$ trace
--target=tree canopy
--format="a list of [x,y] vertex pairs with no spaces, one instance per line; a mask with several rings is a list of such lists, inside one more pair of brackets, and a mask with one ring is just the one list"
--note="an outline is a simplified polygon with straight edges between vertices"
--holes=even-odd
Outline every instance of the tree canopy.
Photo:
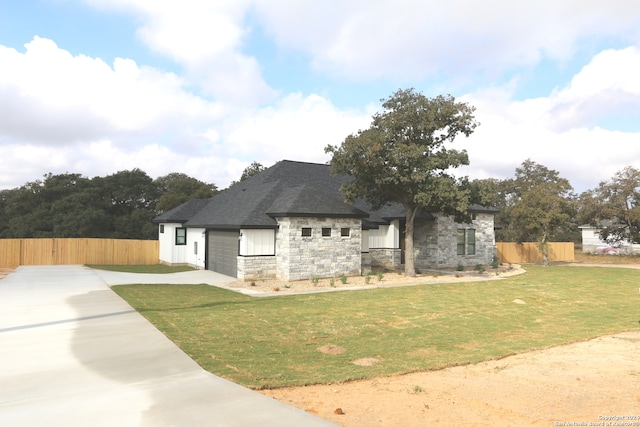
[[460,134],[470,136],[479,124],[474,117],[475,108],[465,103],[457,102],[451,95],[428,98],[412,89],[397,91],[388,98],[382,100],[383,111],[374,115],[370,127],[348,136],[339,147],[330,145],[325,148],[325,152],[332,154],[331,169],[332,174],[347,174],[355,177],[352,181],[343,185],[341,191],[346,201],[352,202],[358,198],[364,198],[375,210],[390,202],[398,203],[404,206],[406,214],[406,238],[405,273],[414,276],[413,231],[415,217],[421,209],[466,218],[470,191],[450,173],[451,169],[470,163],[466,151],[447,148],[445,144],[452,141]]
[[12,190],[0,191],[0,238],[77,237],[157,239],[157,227],[151,222],[155,216],[190,199],[211,197],[217,191],[214,184],[206,184],[182,174],[174,173],[154,180],[139,168],[117,172],[108,176],[89,179],[78,174],[68,173],[56,175],[46,174],[43,179],[34,181]]
[[559,173],[529,159],[515,170],[515,178],[501,181],[497,186],[499,201],[496,206],[501,210],[498,216],[499,223],[502,227],[498,234],[498,240],[522,242],[539,242],[544,262],[548,261],[547,242],[561,240],[573,229],[578,229],[574,222],[575,214],[575,196],[572,191],[572,187],[567,179],[560,177]]
[[601,239],[613,245],[617,246],[623,243],[640,243],[640,170],[629,166],[617,172],[610,181],[601,182],[598,187],[582,194],[580,217],[582,221],[600,228],[600,235]]

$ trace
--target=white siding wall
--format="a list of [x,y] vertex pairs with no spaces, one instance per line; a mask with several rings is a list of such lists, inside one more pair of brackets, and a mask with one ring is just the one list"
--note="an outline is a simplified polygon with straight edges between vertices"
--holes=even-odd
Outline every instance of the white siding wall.
[[246,256],[275,255],[275,230],[271,229],[241,229],[240,246],[240,256]]
[[399,248],[399,220],[393,220],[390,225],[382,225],[377,229],[373,229],[369,230],[369,248]]
[[201,269],[205,269],[205,234],[205,229],[201,228],[189,228],[187,231],[187,242],[186,246],[181,246],[184,248],[186,260],[185,262],[189,265]]
[[362,245],[361,252],[365,253],[370,251],[369,250],[369,236],[370,230],[362,230],[361,233],[361,240],[362,238],[361,245]]
[[175,230],[183,225],[182,224],[174,223],[164,223],[164,233],[159,233],[160,257],[160,262],[170,264],[184,264],[187,262],[185,256],[186,252],[185,250],[186,246],[181,245],[176,247],[175,242]]
[[[205,246],[205,239],[202,234],[205,229],[187,229],[187,240],[186,245],[175,245],[175,238],[176,228],[182,227],[182,224],[174,223],[164,223],[164,232],[159,234],[159,258],[161,263],[173,265],[176,264],[187,264],[199,268],[204,268]],[[195,252],[195,247],[194,242],[197,242],[197,255]]]

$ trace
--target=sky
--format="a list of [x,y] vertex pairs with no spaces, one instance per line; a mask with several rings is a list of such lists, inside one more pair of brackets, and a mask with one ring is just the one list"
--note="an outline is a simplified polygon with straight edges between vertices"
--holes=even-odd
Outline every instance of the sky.
[[448,94],[475,107],[480,125],[470,137],[461,136],[446,147],[468,151],[470,164],[455,172],[473,179],[509,179],[527,158],[556,171],[569,180],[577,193],[596,187],[627,166],[640,166],[640,2],[625,0],[520,0],[447,0],[180,0],[0,0],[0,189],[11,189],[42,178],[45,174],[78,173],[89,178],[139,168],[154,178],[176,171],[225,189],[254,160],[267,167],[282,159],[322,163],[331,160],[324,147],[341,144],[347,136],[370,126],[372,115],[381,110],[381,101],[400,89],[412,88],[428,97]]

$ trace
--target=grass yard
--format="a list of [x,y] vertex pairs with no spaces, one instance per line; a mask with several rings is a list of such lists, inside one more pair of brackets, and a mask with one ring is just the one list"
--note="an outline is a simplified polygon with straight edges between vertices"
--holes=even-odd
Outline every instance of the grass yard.
[[[640,270],[599,267],[537,266],[530,265],[527,274],[497,281],[442,284],[267,298],[254,298],[209,286],[133,285],[112,288],[161,330],[204,368],[215,374],[255,389],[337,382],[434,369],[504,357],[511,354],[589,339],[594,337],[638,328],[640,319]],[[320,352],[318,347],[333,345],[345,348],[346,353],[333,355]],[[374,358],[381,361],[373,366],[357,366],[351,362],[362,358]]]

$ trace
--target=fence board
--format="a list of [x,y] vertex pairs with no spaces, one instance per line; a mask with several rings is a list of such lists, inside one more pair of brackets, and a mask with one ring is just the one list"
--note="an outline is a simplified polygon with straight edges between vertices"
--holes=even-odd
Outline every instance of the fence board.
[[20,265],[48,265],[93,264],[146,265],[159,264],[159,242],[155,240],[94,239],[88,238],[42,238],[40,239],[0,239],[0,267],[16,267]]
[[[497,242],[496,245],[498,259],[500,263],[539,263],[543,262],[542,254],[539,248],[539,243],[535,242],[526,242],[522,243],[508,242]],[[549,242],[548,246],[549,262],[553,262],[574,261],[574,242]]]

